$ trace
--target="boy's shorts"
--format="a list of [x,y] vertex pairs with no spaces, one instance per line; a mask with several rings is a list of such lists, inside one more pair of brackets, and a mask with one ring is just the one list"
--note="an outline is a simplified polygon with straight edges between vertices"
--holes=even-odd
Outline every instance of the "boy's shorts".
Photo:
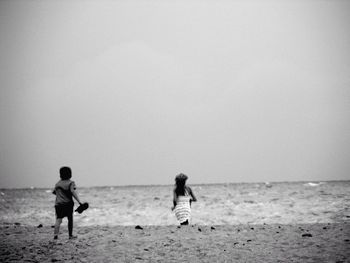
[[63,204],[55,205],[56,217],[57,218],[59,219],[70,216],[74,213],[73,212],[74,203],[69,203],[67,204]]

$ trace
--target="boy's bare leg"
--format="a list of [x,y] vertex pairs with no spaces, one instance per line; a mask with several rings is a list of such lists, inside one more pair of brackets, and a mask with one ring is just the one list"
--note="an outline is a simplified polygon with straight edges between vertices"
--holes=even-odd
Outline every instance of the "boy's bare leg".
[[62,223],[62,218],[57,218],[55,224],[54,235],[54,239],[57,239],[61,223]]
[[73,214],[72,214],[68,216],[67,215],[68,221],[68,227],[69,237],[72,237],[73,235]]

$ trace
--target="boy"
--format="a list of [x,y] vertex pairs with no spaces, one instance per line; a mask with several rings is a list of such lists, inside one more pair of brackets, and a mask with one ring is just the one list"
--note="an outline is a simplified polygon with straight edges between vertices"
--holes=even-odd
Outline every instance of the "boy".
[[68,225],[69,239],[77,238],[73,234],[73,210],[74,204],[72,196],[73,197],[81,204],[76,189],[75,182],[70,180],[72,176],[71,168],[67,167],[61,167],[60,170],[60,176],[61,180],[57,182],[53,191],[56,196],[55,206],[56,216],[56,220],[54,234],[54,239],[57,239],[61,223],[63,218],[67,217],[68,221]]

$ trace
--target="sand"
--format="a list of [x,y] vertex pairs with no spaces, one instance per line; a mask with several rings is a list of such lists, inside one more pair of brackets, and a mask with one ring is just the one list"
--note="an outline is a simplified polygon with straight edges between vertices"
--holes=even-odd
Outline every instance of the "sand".
[[36,227],[10,224],[1,226],[0,243],[0,262],[350,262],[350,223],[323,224],[281,225],[234,225],[200,226],[195,225],[178,227],[178,226],[141,226],[143,229],[135,229],[135,226],[107,226],[85,227],[75,226],[74,232],[78,237],[72,241],[68,239],[67,229],[65,220],[58,240],[53,241],[53,230],[51,226]]

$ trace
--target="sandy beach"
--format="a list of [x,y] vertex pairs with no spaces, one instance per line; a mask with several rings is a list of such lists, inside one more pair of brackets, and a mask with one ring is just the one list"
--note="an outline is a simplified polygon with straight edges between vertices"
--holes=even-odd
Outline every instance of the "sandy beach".
[[236,225],[200,226],[196,225],[184,226],[141,226],[139,230],[133,226],[105,226],[83,227],[76,226],[75,231],[77,239],[69,240],[66,227],[64,224],[58,240],[53,240],[53,230],[51,226],[36,227],[11,224],[1,226],[0,243],[0,262],[350,262],[350,226],[348,222],[334,224],[266,225]]

